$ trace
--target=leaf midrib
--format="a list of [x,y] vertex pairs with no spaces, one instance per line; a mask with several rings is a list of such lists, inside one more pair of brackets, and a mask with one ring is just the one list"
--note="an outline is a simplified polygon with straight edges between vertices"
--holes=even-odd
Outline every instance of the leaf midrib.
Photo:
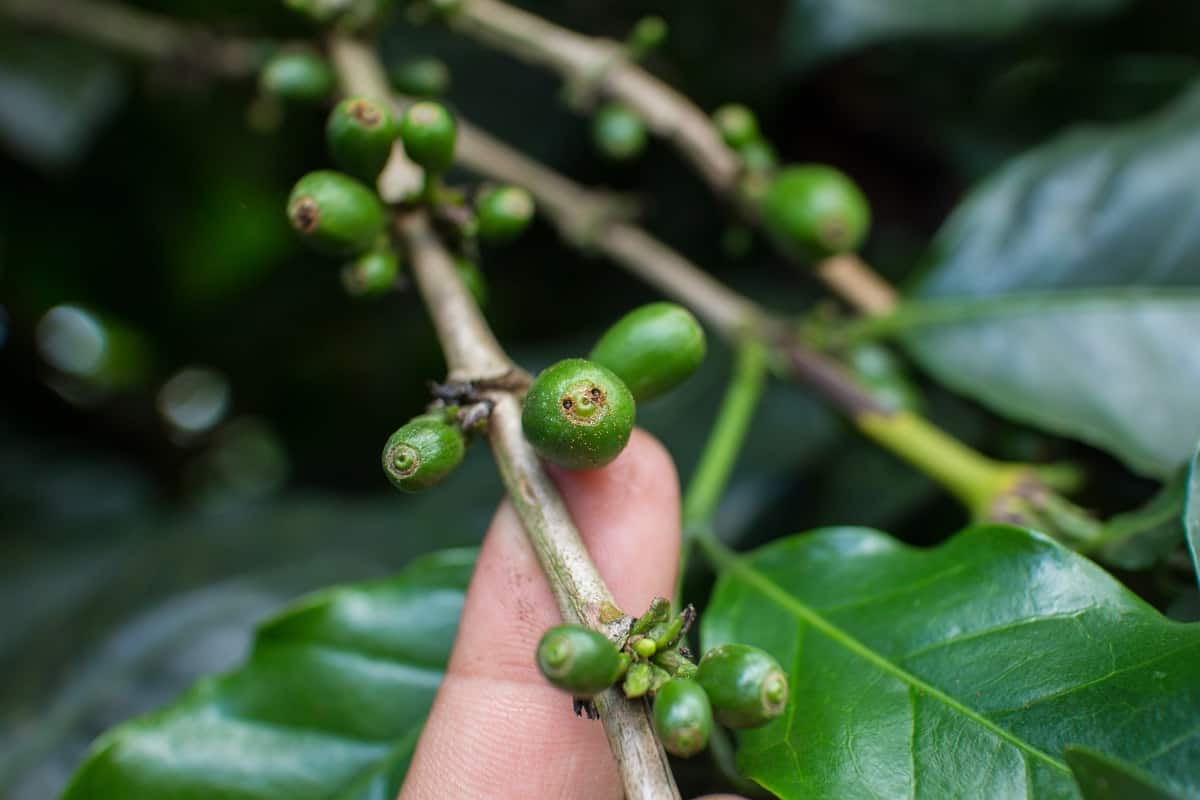
[[726,567],[739,575],[769,598],[838,644],[895,678],[926,695],[935,699],[979,725],[1028,755],[1070,776],[1071,772],[1066,764],[1014,735],[950,695],[900,667],[842,630],[811,608],[807,606],[759,571],[750,566],[743,558],[736,556],[725,563]]

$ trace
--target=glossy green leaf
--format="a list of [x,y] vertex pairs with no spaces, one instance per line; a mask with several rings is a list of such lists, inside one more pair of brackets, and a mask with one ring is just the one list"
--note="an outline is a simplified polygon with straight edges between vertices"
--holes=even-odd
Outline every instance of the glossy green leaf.
[[1125,4],[1125,0],[1010,0],[1006,2],[945,0],[791,0],[784,26],[783,50],[792,65],[802,66],[871,44],[899,39],[970,36],[1000,36],[1011,33],[1039,20],[1095,16],[1117,10]]
[[[1190,445],[1200,434],[1192,399],[1200,382],[1200,353],[1190,344],[1200,323],[1200,233],[1195,223],[1195,185],[1200,179],[1200,89],[1195,89],[1155,116],[1137,122],[1075,130],[1009,163],[962,202],[937,237],[928,268],[912,292],[918,300],[956,298],[944,303],[902,311],[894,326],[921,365],[959,391],[1012,418],[1105,448],[1139,471],[1166,479],[1191,456]],[[964,304],[960,298],[994,298],[1011,295],[1034,295],[979,305]],[[1108,291],[1056,297],[1057,292],[1081,289]],[[1171,293],[1145,294],[1134,287],[1170,288]]]
[[1188,544],[1198,581],[1200,581],[1200,451],[1198,451],[1190,466],[1184,512],[1184,525]]
[[782,798],[920,797],[1078,798],[1063,749],[1074,744],[1115,754],[1151,774],[1193,793],[1200,790],[1200,626],[1169,622],[1090,561],[1035,533],[1005,526],[971,527],[935,549],[914,549],[874,530],[850,528],[829,529],[781,540],[726,563],[701,627],[704,648],[738,640],[768,649],[788,668],[792,684],[790,706],[775,723],[740,735],[739,768]]
[[1085,800],[1182,800],[1182,796],[1161,784],[1150,775],[1115,757],[1086,748],[1068,747],[1065,752],[1065,759],[1074,774],[1080,792]]
[[1192,443],[1200,436],[1200,415],[1196,415],[1194,398],[1200,395],[1200,349],[1190,346],[1193,333],[1200,329],[1200,290],[1178,289],[1168,293],[1162,290],[1101,290],[979,299],[912,301],[890,318],[867,324],[898,336],[913,356],[942,383],[1013,419],[1087,442],[1116,454],[1138,472],[1167,479],[1192,456]]
[[227,675],[202,681],[169,708],[125,723],[105,734],[95,744],[66,791],[64,800],[147,800],[163,798],[221,800],[336,798],[340,800],[390,798],[396,795],[451,649],[475,550],[447,550],[417,560],[394,578],[322,591],[301,600],[259,628],[252,653],[244,666]]

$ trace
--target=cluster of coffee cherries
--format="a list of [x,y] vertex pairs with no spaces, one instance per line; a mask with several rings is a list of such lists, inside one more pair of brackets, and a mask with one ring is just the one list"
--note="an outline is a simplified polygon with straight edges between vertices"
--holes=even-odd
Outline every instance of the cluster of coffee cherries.
[[635,620],[622,642],[615,644],[599,632],[574,623],[557,626],[545,632],[536,652],[539,669],[551,684],[575,696],[577,709],[590,707],[590,699],[618,683],[627,699],[652,698],[655,729],[668,752],[681,757],[691,757],[706,748],[714,720],[730,728],[739,729],[762,727],[781,714],[788,700],[788,677],[770,653],[746,644],[724,644],[708,650],[697,664],[693,661],[684,639],[696,616],[690,606],[674,616],[666,599],[657,598],[643,616]]

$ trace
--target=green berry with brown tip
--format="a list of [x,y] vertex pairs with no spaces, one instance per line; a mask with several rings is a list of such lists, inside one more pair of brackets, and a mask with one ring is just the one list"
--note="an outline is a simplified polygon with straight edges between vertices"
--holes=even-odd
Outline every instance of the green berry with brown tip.
[[752,142],[761,139],[757,119],[751,110],[743,104],[731,103],[722,106],[713,112],[712,119],[718,131],[727,145],[735,150],[739,150]]
[[618,103],[610,103],[599,110],[593,119],[592,128],[592,136],[594,144],[605,157],[615,161],[625,161],[635,158],[645,149],[648,139],[646,125],[637,113],[625,106]]
[[602,692],[619,679],[627,663],[613,643],[597,631],[575,624],[563,624],[550,629],[543,635],[537,650],[537,660],[540,671],[553,685],[578,697],[587,698]]
[[625,447],[633,430],[635,418],[635,401],[629,390],[616,374],[602,366],[583,359],[565,359],[541,372],[526,395],[522,417],[523,430],[527,439],[542,458],[560,466],[574,470],[588,470],[600,468],[614,460]]
[[666,682],[656,693],[653,710],[655,729],[666,750],[674,755],[686,758],[695,755],[705,749],[712,729],[713,713],[709,698],[699,683],[692,679],[677,677]]
[[414,418],[391,435],[385,445],[382,455],[382,465],[385,473],[394,486],[406,492],[418,492],[436,485],[460,465],[465,453],[465,442],[462,432],[438,416],[426,415]]
[[307,174],[297,182],[288,201],[287,212],[292,226],[306,242],[319,251],[340,255],[348,255],[364,251],[373,246],[385,229],[386,215],[382,204],[375,192],[360,182],[344,174],[332,171],[319,171]]
[[710,649],[701,659],[696,679],[708,695],[717,721],[728,727],[738,729],[760,727],[781,714],[787,705],[788,693],[788,677],[776,660],[768,653],[758,648],[743,644],[726,644]]
[[355,297],[378,295],[385,293],[395,288],[400,269],[399,258],[395,251],[388,248],[369,251],[358,257],[355,261],[343,268],[342,275],[343,284],[348,294]]
[[706,341],[703,329],[691,312],[679,305],[667,302],[655,302],[631,311],[609,328],[593,348],[589,359],[615,372],[629,388],[637,402],[651,400],[673,389],[691,376],[703,361],[706,354]]
[[400,136],[408,157],[428,172],[439,174],[445,172],[453,162],[457,132],[455,118],[445,106],[435,101],[427,100],[413,104],[403,115],[400,125]]
[[323,57],[309,50],[283,50],[270,57],[263,66],[259,74],[259,85],[263,94],[298,103],[318,103],[331,95],[336,87],[336,77],[331,66]]
[[527,190],[516,186],[501,186],[485,190],[478,198],[476,204],[476,214],[479,236],[485,240],[497,243],[509,242],[519,236],[528,226],[532,220],[535,212],[534,200]]
[[341,101],[330,114],[326,129],[328,145],[335,162],[344,170],[362,179],[374,183],[391,155],[393,144],[398,135],[398,123],[387,104],[362,97],[352,97]]
[[805,164],[785,168],[773,179],[761,204],[763,226],[781,248],[794,256],[817,257],[854,251],[859,247],[868,232],[871,217],[868,202],[856,184],[842,172],[831,166],[816,164]]

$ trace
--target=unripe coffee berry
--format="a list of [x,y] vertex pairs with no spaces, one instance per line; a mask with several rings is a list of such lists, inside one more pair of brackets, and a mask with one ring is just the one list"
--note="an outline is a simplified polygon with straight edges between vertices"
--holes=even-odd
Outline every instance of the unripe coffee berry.
[[399,259],[396,253],[390,249],[378,249],[364,253],[343,269],[342,280],[347,293],[356,297],[383,294],[394,288],[399,274]]
[[696,678],[709,697],[716,720],[728,727],[737,729],[759,727],[769,722],[784,711],[789,693],[787,676],[773,656],[758,648],[743,644],[725,644],[709,650],[701,660]]
[[506,242],[516,238],[527,228],[533,217],[535,210],[535,204],[529,192],[518,186],[502,186],[485,190],[478,198],[476,204],[476,213],[479,236],[485,240],[500,243]]
[[305,50],[284,50],[270,57],[263,66],[259,75],[260,89],[264,94],[299,103],[316,103],[328,97],[335,89],[336,77],[328,62],[318,54]]
[[445,63],[435,58],[417,58],[398,64],[389,71],[389,76],[392,86],[401,93],[417,97],[428,98],[444,95],[449,89],[451,77],[449,70]]
[[436,416],[419,416],[407,423],[389,437],[382,452],[382,465],[385,473],[394,486],[406,492],[418,492],[436,485],[460,465],[466,452],[463,433]]
[[588,698],[602,692],[618,680],[627,663],[612,642],[596,631],[579,625],[565,624],[550,628],[541,639],[537,652],[537,660],[540,671],[553,685],[578,697]]
[[643,306],[627,314],[606,331],[591,352],[589,359],[611,370],[625,383],[637,402],[644,402],[670,391],[692,375],[706,356],[706,343],[704,331],[694,316],[686,309],[674,303],[658,302]]
[[757,120],[752,111],[744,105],[735,103],[722,106],[712,114],[713,121],[718,131],[727,145],[735,150],[739,150],[752,142],[759,140],[760,135]]
[[410,159],[430,173],[444,173],[453,163],[457,129],[454,117],[443,104],[426,100],[412,105],[403,115],[400,126],[400,133],[404,148]]
[[567,359],[549,367],[537,377],[526,396],[522,417],[524,435],[543,459],[573,470],[597,469],[613,461],[625,447],[634,428],[635,402],[629,390],[617,375],[604,367],[583,359]]
[[288,201],[287,212],[293,228],[315,249],[332,254],[347,255],[363,251],[371,247],[385,229],[386,215],[382,204],[375,192],[360,182],[344,174],[331,171],[319,171],[307,174],[297,182]]
[[398,124],[387,104],[360,97],[353,97],[341,101],[330,114],[326,129],[328,145],[335,162],[344,170],[362,179],[373,183],[387,162],[398,134]]
[[653,713],[655,728],[666,750],[674,755],[687,758],[701,752],[706,746],[711,733],[713,716],[709,699],[704,690],[695,680],[677,677],[666,682],[655,694]]
[[611,103],[600,109],[593,119],[592,130],[593,142],[600,152],[606,157],[615,161],[629,160],[640,154],[645,148],[648,138],[645,124],[637,113],[623,105],[616,103]]
[[794,255],[816,257],[853,251],[861,244],[867,233],[870,222],[870,211],[866,199],[855,183],[842,172],[827,165],[808,164],[788,167],[779,173],[771,183],[761,206],[764,227],[776,242],[786,251]]

